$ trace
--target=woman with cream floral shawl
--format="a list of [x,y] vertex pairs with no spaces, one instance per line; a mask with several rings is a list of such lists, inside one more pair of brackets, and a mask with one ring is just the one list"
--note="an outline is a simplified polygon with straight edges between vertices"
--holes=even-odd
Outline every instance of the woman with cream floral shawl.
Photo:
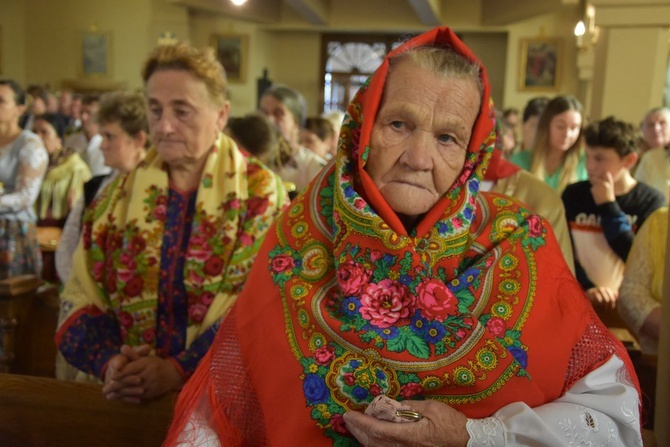
[[212,342],[221,320],[240,292],[267,230],[284,203],[285,193],[280,179],[257,160],[241,152],[232,140],[220,132],[228,116],[228,103],[224,100],[225,77],[214,55],[182,44],[158,47],[147,63],[144,74],[149,105],[149,125],[154,146],[135,170],[114,180],[95,200],[85,213],[81,240],[74,256],[72,274],[62,294],[61,313],[56,339],[60,351],[68,362],[86,374],[91,374],[105,381],[104,392],[108,398],[136,402],[178,389],[192,373]]

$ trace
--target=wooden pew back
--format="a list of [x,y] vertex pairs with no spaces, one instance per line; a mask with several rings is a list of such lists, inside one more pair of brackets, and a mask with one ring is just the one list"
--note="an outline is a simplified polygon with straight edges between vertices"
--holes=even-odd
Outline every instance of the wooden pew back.
[[99,385],[68,382],[47,378],[5,374],[0,374],[0,446],[7,447],[70,446],[156,446],[160,446],[165,437],[172,415],[176,394],[167,395],[161,399],[139,405],[130,405],[115,401],[106,401]]

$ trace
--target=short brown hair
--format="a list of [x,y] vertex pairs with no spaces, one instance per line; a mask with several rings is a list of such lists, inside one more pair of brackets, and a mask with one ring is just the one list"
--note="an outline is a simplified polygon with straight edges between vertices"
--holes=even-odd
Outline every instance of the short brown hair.
[[118,91],[104,94],[101,98],[99,110],[97,115],[99,124],[112,123],[118,123],[123,130],[129,135],[135,137],[143,130],[148,136],[148,124],[146,104],[143,96],[139,93]]
[[632,124],[617,120],[612,115],[603,120],[594,122],[588,125],[584,131],[584,135],[587,146],[593,148],[597,147],[614,149],[619,156],[623,157],[637,150],[637,145],[639,137],[638,131]]
[[201,50],[184,43],[180,43],[172,45],[162,45],[155,48],[150,54],[143,67],[142,76],[145,84],[156,71],[167,70],[178,70],[188,72],[204,83],[213,103],[223,105],[226,100],[227,83],[224,69],[217,59],[212,48],[208,48]]
[[251,113],[239,118],[233,118],[228,121],[227,130],[233,139],[234,139],[250,153],[258,157],[263,155],[272,151],[278,143],[278,132],[266,116],[259,113]]
[[318,117],[309,117],[305,120],[305,124],[304,128],[312,132],[322,141],[326,141],[333,137],[336,131],[333,127],[333,124],[328,120],[324,118]]

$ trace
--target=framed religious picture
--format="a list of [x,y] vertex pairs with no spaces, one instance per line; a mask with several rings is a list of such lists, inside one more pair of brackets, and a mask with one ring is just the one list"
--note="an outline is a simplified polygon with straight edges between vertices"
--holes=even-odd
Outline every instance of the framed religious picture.
[[525,38],[520,41],[520,59],[518,90],[523,91],[554,91],[559,89],[562,64],[562,40],[558,38]]
[[95,77],[107,78],[112,76],[112,59],[111,55],[112,49],[112,43],[111,32],[86,31],[81,33],[79,44],[80,49],[79,54],[79,75],[84,78]]
[[218,59],[223,66],[225,70],[228,82],[233,83],[244,83],[246,79],[247,66],[248,62],[248,35],[234,34],[213,34],[211,37],[211,44],[214,48]]

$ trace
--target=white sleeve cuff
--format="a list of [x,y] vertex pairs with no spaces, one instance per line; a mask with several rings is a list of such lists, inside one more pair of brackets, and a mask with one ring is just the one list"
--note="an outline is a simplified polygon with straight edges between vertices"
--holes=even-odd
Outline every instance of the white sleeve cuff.
[[505,445],[504,427],[499,419],[495,417],[489,417],[481,419],[468,419],[466,423],[466,428],[470,438],[466,447],[500,447]]

